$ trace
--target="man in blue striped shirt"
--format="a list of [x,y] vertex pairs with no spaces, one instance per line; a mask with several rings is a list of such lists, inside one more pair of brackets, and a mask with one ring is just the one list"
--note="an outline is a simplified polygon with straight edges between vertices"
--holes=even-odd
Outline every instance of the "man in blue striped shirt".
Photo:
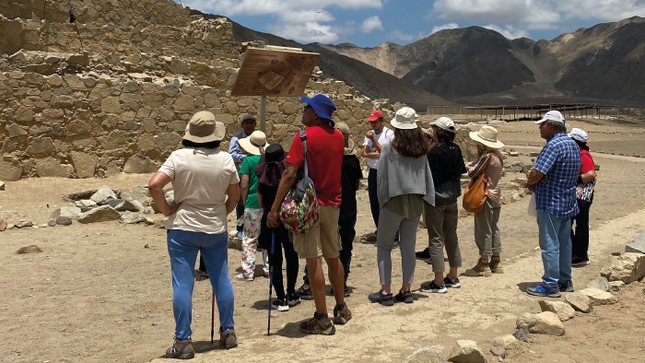
[[527,179],[527,185],[529,189],[535,192],[539,233],[539,240],[544,268],[543,283],[534,288],[527,289],[528,294],[543,297],[560,297],[560,291],[573,291],[571,272],[571,241],[570,236],[571,218],[578,213],[578,208],[575,193],[577,180],[581,164],[579,148],[573,140],[567,136],[567,131],[564,118],[559,111],[548,111],[542,119],[536,122],[539,126],[541,137],[547,141]]

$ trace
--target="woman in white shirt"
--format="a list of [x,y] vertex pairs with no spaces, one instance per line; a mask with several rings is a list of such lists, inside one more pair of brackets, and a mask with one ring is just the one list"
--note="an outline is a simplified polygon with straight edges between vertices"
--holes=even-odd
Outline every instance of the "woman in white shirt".
[[[219,145],[225,134],[225,124],[215,121],[214,115],[206,110],[195,113],[187,127],[182,143],[186,147],[173,152],[149,183],[149,191],[155,203],[163,214],[169,217],[166,224],[168,249],[171,262],[173,289],[173,310],[176,323],[175,342],[166,352],[166,356],[176,358],[192,358],[194,354],[191,337],[192,294],[194,285],[194,267],[198,250],[203,255],[217,301],[220,321],[220,339],[227,349],[238,346],[233,325],[234,295],[228,272],[227,233],[227,215],[233,211],[240,197],[239,178],[233,159],[228,153],[219,150]],[[163,187],[171,182],[174,190],[174,201],[170,206],[164,197]]]

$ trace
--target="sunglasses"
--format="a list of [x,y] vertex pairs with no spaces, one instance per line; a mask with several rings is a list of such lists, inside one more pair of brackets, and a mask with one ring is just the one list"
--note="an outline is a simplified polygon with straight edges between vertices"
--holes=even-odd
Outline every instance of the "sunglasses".
[[308,109],[313,108],[308,104],[306,104],[304,107],[303,113],[304,111],[305,113]]

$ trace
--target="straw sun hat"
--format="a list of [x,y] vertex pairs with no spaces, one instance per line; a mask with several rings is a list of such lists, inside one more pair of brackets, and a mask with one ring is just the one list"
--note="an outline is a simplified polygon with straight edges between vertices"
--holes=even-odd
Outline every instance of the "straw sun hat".
[[243,139],[239,140],[239,145],[248,153],[254,155],[261,155],[260,148],[266,149],[268,146],[265,133],[261,131],[254,131],[251,135]]
[[498,131],[492,126],[485,125],[477,132],[470,132],[469,135],[471,139],[493,149],[499,149],[505,146],[503,143],[497,139]]
[[199,144],[222,140],[226,134],[225,125],[221,122],[215,121],[215,117],[210,111],[201,111],[196,113],[195,113],[186,127],[185,134],[183,138],[185,140],[191,141]]

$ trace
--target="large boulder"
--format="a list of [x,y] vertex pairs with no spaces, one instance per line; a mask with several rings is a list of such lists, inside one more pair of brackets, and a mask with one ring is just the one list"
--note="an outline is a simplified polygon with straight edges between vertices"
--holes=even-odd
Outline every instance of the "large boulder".
[[625,252],[638,253],[645,254],[645,232],[644,232],[640,234],[640,235],[636,237],[634,241],[629,244],[625,246]]
[[486,360],[484,354],[478,346],[476,342],[471,340],[459,340],[454,345],[449,356],[448,361],[458,363],[486,363]]
[[613,256],[611,265],[601,271],[601,275],[611,281],[622,281],[626,284],[631,283],[645,276],[645,254],[637,253],[626,253],[620,256]]
[[117,210],[121,212],[126,211],[136,212],[140,211],[144,209],[143,205],[139,202],[130,198],[126,199],[109,199],[106,203],[106,205],[109,205]]
[[536,314],[525,313],[517,320],[516,324],[518,328],[524,328],[529,330],[529,332],[534,333],[561,336],[565,334],[565,328],[557,314],[549,311]]
[[145,206],[149,206],[152,201],[147,185],[136,185],[132,190],[130,196],[130,198],[139,202],[143,205]]
[[550,311],[554,313],[558,316],[561,321],[565,321],[570,319],[574,317],[575,311],[570,305],[564,302],[556,301],[552,301],[540,300],[539,303],[542,311]]
[[129,173],[150,173],[155,172],[159,169],[159,165],[158,165],[148,157],[142,154],[135,154],[126,161],[124,168],[124,172]]
[[420,348],[416,350],[409,356],[406,359],[403,363],[447,363],[446,359],[443,356],[440,352],[435,349],[431,348]]
[[115,194],[109,186],[103,185],[101,188],[90,197],[90,200],[94,202],[98,205],[104,205],[110,199],[118,199],[117,195]]
[[95,172],[97,164],[97,160],[95,156],[86,153],[71,151],[72,162],[77,178],[92,178]]
[[39,177],[62,177],[66,178],[70,176],[69,171],[59,163],[54,157],[49,157],[44,159],[40,160],[36,163],[36,171]]
[[587,288],[592,288],[597,289],[608,292],[611,291],[611,287],[607,278],[603,277],[602,277],[595,280],[590,281],[587,286]]
[[23,169],[17,161],[5,161],[0,158],[0,180],[9,181],[16,181],[21,179]]
[[90,223],[117,220],[121,217],[118,211],[111,207],[107,205],[103,205],[93,209],[87,212],[81,213],[78,218],[78,221],[85,224]]

